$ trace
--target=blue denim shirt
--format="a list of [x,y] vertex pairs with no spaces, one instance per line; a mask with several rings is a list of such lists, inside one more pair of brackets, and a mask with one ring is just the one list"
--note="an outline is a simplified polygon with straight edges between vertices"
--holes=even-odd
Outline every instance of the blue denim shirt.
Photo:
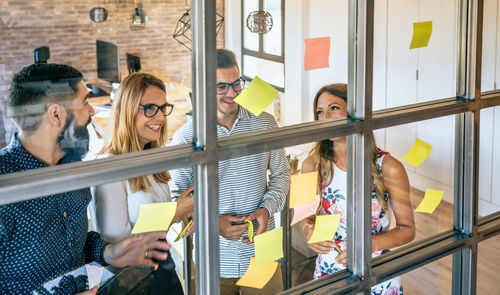
[[[106,244],[96,232],[88,232],[87,206],[91,198],[89,188],[78,190],[0,206],[0,289],[2,294],[27,294],[44,282],[84,264],[93,261],[100,261],[101,250]],[[13,173],[33,169],[47,167],[47,165],[37,159],[24,149],[15,133],[10,144],[0,151],[0,174]],[[71,162],[70,158],[62,158],[60,164]]]

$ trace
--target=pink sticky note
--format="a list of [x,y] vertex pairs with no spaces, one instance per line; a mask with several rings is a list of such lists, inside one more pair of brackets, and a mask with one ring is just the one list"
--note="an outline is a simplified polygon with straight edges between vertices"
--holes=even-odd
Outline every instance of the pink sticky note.
[[315,214],[319,205],[320,200],[320,196],[316,194],[316,200],[314,203],[310,204],[303,205],[295,207],[294,206],[294,211],[293,218],[291,222],[290,226],[292,226],[305,218],[314,214]]
[[323,68],[329,68],[330,41],[330,37],[323,37],[320,38],[305,39],[305,46],[304,65],[305,71],[309,70]]

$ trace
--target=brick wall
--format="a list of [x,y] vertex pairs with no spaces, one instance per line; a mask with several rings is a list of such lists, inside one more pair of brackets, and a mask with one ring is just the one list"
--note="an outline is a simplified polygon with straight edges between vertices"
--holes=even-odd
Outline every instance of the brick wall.
[[[97,78],[95,39],[111,42],[119,46],[121,73],[124,77],[127,73],[125,53],[129,52],[140,56],[143,70],[176,79],[185,76],[185,84],[191,85],[191,56],[189,51],[172,38],[176,23],[184,11],[186,0],[140,0],[148,17],[148,22],[144,31],[130,31],[128,21],[134,7],[133,0],[4,0],[1,5],[0,18],[0,101],[5,101],[9,82],[13,74],[25,66],[33,63],[33,49],[42,46],[49,46],[51,55],[49,62],[70,64],[82,71],[87,79]],[[97,6],[105,7],[108,12],[108,18],[104,23],[94,24],[89,17],[90,8]],[[218,46],[223,46],[224,27],[218,34]],[[217,0],[217,11],[223,15],[223,0]]]

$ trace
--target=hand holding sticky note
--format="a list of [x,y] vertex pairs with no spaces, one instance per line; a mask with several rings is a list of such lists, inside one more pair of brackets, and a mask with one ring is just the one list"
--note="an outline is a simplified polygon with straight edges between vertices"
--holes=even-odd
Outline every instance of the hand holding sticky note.
[[427,47],[431,36],[432,30],[432,21],[428,21],[424,22],[417,22],[413,23],[413,35],[410,47],[409,49],[421,48],[422,47]]
[[428,189],[427,188],[425,194],[424,198],[415,211],[417,212],[428,213],[433,213],[441,201],[444,193],[443,191]]
[[275,98],[278,92],[275,88],[264,81],[257,76],[256,75],[247,88],[244,89],[242,93],[237,96],[234,100],[238,104],[243,107],[256,116],[259,116],[271,103]]
[[158,203],[141,204],[141,205],[137,220],[132,230],[131,234],[136,234],[148,232],[162,231],[166,231],[169,227],[172,220],[175,214],[177,206],[177,202],[162,202]]
[[316,219],[313,233],[307,243],[315,243],[325,241],[331,241],[334,237],[340,222],[340,217],[339,213],[334,215],[322,215],[316,216]]
[[430,154],[432,149],[431,145],[417,138],[416,138],[415,142],[411,149],[410,150],[402,159],[404,161],[416,167],[418,167]]
[[256,266],[260,268],[284,256],[283,251],[283,229],[281,226],[280,228],[268,231],[258,235],[254,237],[255,251]]
[[308,173],[300,174],[296,174],[291,176],[290,194],[290,208],[294,208],[298,206],[310,204],[314,203],[316,199],[318,172],[316,171]]
[[276,271],[278,267],[278,262],[272,262],[262,267],[257,267],[256,259],[252,256],[250,259],[250,265],[246,272],[236,283],[236,285],[241,286],[254,288],[261,289],[267,284],[272,277]]

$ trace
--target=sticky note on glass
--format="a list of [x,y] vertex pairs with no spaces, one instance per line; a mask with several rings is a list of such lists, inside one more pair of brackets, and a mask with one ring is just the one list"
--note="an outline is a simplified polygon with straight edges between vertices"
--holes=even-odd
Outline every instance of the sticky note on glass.
[[234,100],[238,104],[246,109],[256,116],[259,116],[271,103],[275,98],[278,92],[275,88],[264,81],[257,76],[255,77],[249,85],[249,86],[244,89],[242,93],[237,96]]
[[331,41],[330,37],[324,37],[320,38],[305,39],[304,70],[310,70],[329,67],[329,63],[330,45]]
[[176,211],[177,203],[175,202],[162,202],[158,203],[141,204],[141,205],[137,220],[131,233],[136,234],[148,232],[163,231],[169,230],[168,229]]
[[416,139],[414,143],[414,144],[410,150],[402,159],[404,161],[416,167],[417,167],[429,156],[432,149],[431,145],[417,138]]
[[85,266],[88,279],[88,283],[89,289],[91,289],[95,286],[99,287],[104,267],[100,266],[96,266],[88,264],[85,265]]
[[413,23],[413,35],[409,50],[410,49],[414,49],[423,47],[427,47],[431,36],[432,30],[432,21],[428,21],[424,22],[417,22]]
[[298,206],[294,208],[293,218],[291,222],[290,226],[292,226],[305,218],[314,214],[315,214],[318,208],[320,200],[320,196],[316,194],[316,199],[315,203]]
[[262,267],[257,267],[255,258],[251,256],[250,261],[250,265],[246,272],[236,283],[236,285],[246,287],[261,289],[267,284],[272,277],[276,271],[278,267],[278,262],[272,262]]
[[433,213],[441,201],[442,200],[443,192],[438,190],[426,189],[425,195],[424,198],[415,211],[417,212],[428,213]]
[[283,245],[282,241],[283,237],[283,229],[281,226],[280,228],[268,231],[258,235],[254,237],[255,252],[256,266],[260,268],[284,256],[283,251]]
[[290,208],[295,208],[295,207],[314,203],[316,199],[317,184],[318,178],[318,171],[314,172],[307,173],[301,174],[296,174],[291,176],[290,193]]
[[316,216],[316,220],[315,223],[314,230],[308,243],[313,243],[325,241],[329,241],[333,239],[338,227],[340,221],[340,217],[339,213],[334,215],[322,215]]

